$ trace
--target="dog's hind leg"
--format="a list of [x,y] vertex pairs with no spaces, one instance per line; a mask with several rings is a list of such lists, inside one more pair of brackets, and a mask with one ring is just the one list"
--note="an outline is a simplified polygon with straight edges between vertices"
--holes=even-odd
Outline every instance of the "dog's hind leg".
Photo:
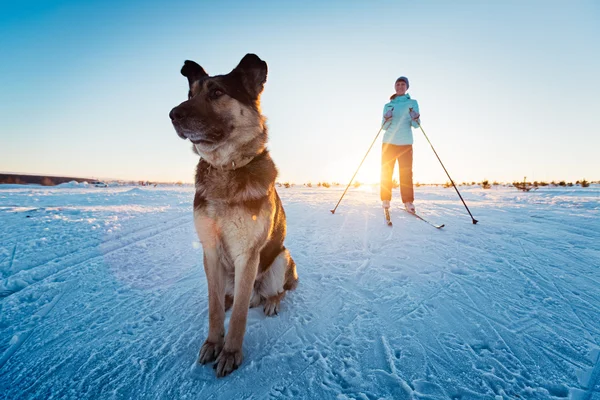
[[233,274],[226,273],[225,286],[225,310],[226,312],[230,310],[233,305],[234,301],[234,278]]
[[283,299],[287,290],[293,290],[297,285],[298,277],[296,271],[295,263],[291,257],[288,250],[284,248],[275,258],[267,271],[265,271],[261,278],[260,289],[260,293],[261,297],[265,298],[264,305],[264,311],[267,316],[271,316],[279,313],[281,300]]
[[225,311],[227,311],[232,307],[234,299],[232,295],[226,294],[225,297]]
[[288,251],[288,262],[285,277],[284,290],[295,290],[298,284],[298,276],[295,263]]
[[279,313],[281,300],[285,297],[285,291],[282,291],[281,293],[271,296],[265,299],[263,311],[264,311],[265,315],[270,316],[276,315]]
[[264,298],[261,297],[258,290],[258,288],[255,284],[255,287],[251,296],[250,302],[249,304],[249,308],[252,308],[257,307],[264,303]]

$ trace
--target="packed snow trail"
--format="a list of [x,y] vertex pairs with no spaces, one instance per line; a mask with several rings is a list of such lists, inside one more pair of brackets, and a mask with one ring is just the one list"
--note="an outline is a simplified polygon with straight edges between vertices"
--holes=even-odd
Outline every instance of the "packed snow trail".
[[526,194],[511,188],[462,187],[461,192],[480,223],[474,226],[452,189],[416,187],[417,210],[426,218],[447,224],[438,231],[402,211],[399,202],[392,202],[393,228],[382,224],[377,189],[361,188],[350,190],[334,216],[329,211],[341,193],[341,188],[278,188],[289,220],[287,245],[298,265],[299,287],[285,298],[280,315],[267,319],[259,308],[250,310],[244,345],[244,363],[231,376],[218,380],[210,366],[196,365],[197,355],[208,329],[206,283],[202,266],[202,250],[194,231],[191,210],[193,188],[56,188],[0,186],[0,398],[91,398],[228,398],[486,399],[490,398],[600,399],[600,188],[546,188]]

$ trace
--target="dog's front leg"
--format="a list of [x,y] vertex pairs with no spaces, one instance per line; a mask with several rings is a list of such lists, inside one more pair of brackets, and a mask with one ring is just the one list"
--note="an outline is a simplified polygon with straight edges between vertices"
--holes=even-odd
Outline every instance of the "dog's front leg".
[[198,362],[204,364],[215,360],[222,350],[224,342],[224,329],[225,311],[224,307],[225,293],[225,271],[220,262],[217,249],[217,230],[213,220],[204,217],[198,213],[195,216],[195,224],[198,235],[203,247],[204,258],[203,256],[205,274],[207,279],[209,311],[209,329],[208,336],[200,350]]
[[257,273],[259,261],[259,254],[257,250],[251,254],[250,257],[240,257],[235,262],[235,277],[234,300],[232,312],[226,337],[224,347],[217,359],[215,366],[216,372],[218,377],[222,377],[227,375],[237,368],[241,363],[243,358],[242,347],[246,326],[248,310],[253,288]]
[[205,251],[204,260],[204,266],[206,274],[208,286],[209,320],[209,331],[208,336],[201,348],[198,361],[203,364],[210,362],[215,360],[222,350],[224,341],[224,331],[225,309],[224,305],[225,293],[225,282],[224,270],[218,260],[217,251]]

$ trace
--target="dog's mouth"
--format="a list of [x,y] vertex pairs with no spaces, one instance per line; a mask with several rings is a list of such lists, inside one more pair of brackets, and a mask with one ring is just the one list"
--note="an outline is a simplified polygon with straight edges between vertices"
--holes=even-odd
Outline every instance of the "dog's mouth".
[[179,137],[185,140],[189,139],[193,144],[198,145],[213,146],[217,144],[223,140],[224,136],[225,135],[220,132],[213,131],[209,132],[203,131],[199,132],[195,129],[187,129],[183,127],[178,124],[174,123],[175,129]]
[[189,139],[192,143],[196,144],[200,144],[213,145],[218,143],[223,140],[224,136],[222,133],[213,131],[210,132],[184,131],[181,136],[185,139]]
[[212,145],[216,143],[216,141],[214,140],[202,138],[198,139],[189,138],[189,139],[193,144],[200,145]]

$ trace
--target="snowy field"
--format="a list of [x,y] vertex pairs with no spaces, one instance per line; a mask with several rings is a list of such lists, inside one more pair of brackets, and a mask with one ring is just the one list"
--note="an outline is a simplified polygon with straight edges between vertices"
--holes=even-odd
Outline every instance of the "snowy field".
[[447,224],[439,231],[400,210],[398,202],[392,204],[393,227],[384,226],[377,190],[351,189],[334,216],[330,212],[344,188],[278,188],[288,216],[288,247],[298,265],[299,288],[284,299],[280,315],[267,319],[261,309],[250,309],[241,367],[227,378],[217,379],[212,368],[194,363],[207,333],[207,292],[200,247],[192,223],[193,188],[83,187],[45,187],[0,185],[0,399],[267,399],[304,398],[325,399],[600,399],[600,187],[546,188],[525,194],[512,188],[461,187],[461,192],[479,224],[474,226],[453,188],[416,187],[416,210],[433,222]]

